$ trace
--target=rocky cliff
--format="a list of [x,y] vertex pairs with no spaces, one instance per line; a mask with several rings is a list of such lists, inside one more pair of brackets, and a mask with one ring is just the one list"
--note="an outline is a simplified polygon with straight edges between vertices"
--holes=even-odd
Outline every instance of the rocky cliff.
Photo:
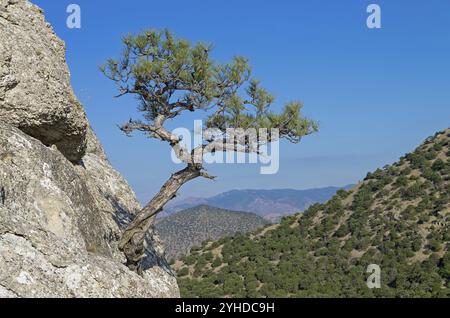
[[124,263],[124,257],[117,247],[117,241],[123,228],[140,207],[132,190],[118,172],[114,170],[108,161],[101,145],[90,127],[83,108],[76,98],[70,85],[70,76],[65,60],[64,43],[56,37],[50,25],[46,23],[41,10],[25,0],[0,0],[0,297],[179,297],[176,281],[161,254],[161,249],[154,234],[149,233],[144,273],[140,276],[128,270]]

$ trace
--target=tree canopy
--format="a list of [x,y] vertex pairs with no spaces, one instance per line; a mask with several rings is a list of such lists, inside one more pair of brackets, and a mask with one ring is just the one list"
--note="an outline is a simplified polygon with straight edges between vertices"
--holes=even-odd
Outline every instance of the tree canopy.
[[[123,52],[118,59],[110,59],[101,67],[101,71],[118,86],[118,97],[131,94],[137,98],[141,118],[131,119],[121,126],[121,130],[128,135],[135,131],[139,131],[151,138],[155,138],[169,143],[180,160],[187,166],[173,175],[144,209],[136,217],[125,232],[120,245],[127,257],[131,266],[136,266],[144,253],[143,243],[145,235],[150,226],[152,217],[161,211],[165,204],[174,197],[183,184],[198,177],[214,178],[205,171],[202,160],[205,154],[219,152],[231,152],[260,153],[260,145],[284,139],[294,143],[300,142],[303,137],[317,131],[318,127],[317,123],[301,115],[302,103],[297,101],[288,102],[279,113],[273,111],[275,98],[253,78],[248,59],[238,56],[234,57],[230,63],[222,64],[211,59],[212,46],[204,43],[192,44],[185,40],[176,38],[170,31],[149,30],[136,35],[129,35],[123,38]],[[207,128],[218,132],[207,136],[201,145],[193,149],[186,149],[182,144],[182,138],[168,130],[166,124],[184,113],[202,111]],[[233,143],[226,142],[228,129],[239,129],[243,131],[254,130],[258,133],[256,140],[233,136]]]
[[247,58],[235,56],[230,64],[221,64],[214,61],[209,57],[213,46],[201,43],[191,45],[188,41],[176,38],[169,30],[160,31],[150,30],[137,35],[129,35],[123,38],[124,49],[120,59],[109,59],[101,69],[105,75],[116,83],[119,91],[118,97],[128,94],[135,95],[139,102],[139,109],[143,114],[143,119],[130,121],[122,126],[122,130],[128,134],[135,130],[142,131],[149,136],[169,141],[175,143],[178,136],[171,136],[160,129],[166,120],[175,118],[185,112],[200,110],[210,111],[206,119],[208,128],[217,128],[224,131],[228,128],[256,128],[279,129],[281,138],[286,138],[293,142],[298,142],[304,136],[317,131],[317,123],[301,116],[302,103],[295,101],[287,103],[281,113],[277,114],[271,110],[275,99],[266,89],[262,88],[259,81],[251,77],[252,72]]

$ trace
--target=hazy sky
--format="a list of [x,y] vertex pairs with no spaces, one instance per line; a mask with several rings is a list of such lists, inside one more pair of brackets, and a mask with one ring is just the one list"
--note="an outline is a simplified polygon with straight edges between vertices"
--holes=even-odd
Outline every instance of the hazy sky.
[[[214,58],[222,62],[228,61],[236,54],[249,57],[256,77],[278,98],[278,106],[295,98],[305,103],[304,114],[320,122],[320,132],[307,138],[299,145],[282,144],[280,170],[276,175],[259,175],[259,166],[233,165],[209,167],[210,172],[220,177],[214,182],[204,180],[194,181],[181,191],[182,196],[207,196],[231,189],[260,188],[305,188],[354,183],[364,177],[368,171],[392,162],[405,153],[411,151],[428,136],[449,126],[450,108],[450,0],[408,1],[311,0],[307,1],[192,1],[182,0],[162,1],[140,0],[117,1],[95,0],[34,0],[45,12],[48,20],[66,43],[68,60],[75,92],[85,107],[92,125],[102,142],[112,163],[123,173],[142,201],[147,201],[173,172],[181,168],[171,163],[169,146],[140,137],[126,138],[116,126],[134,116],[136,103],[132,98],[114,99],[115,86],[97,70],[108,57],[117,57],[121,49],[120,38],[130,32],[136,32],[149,28],[169,28],[180,37],[193,41],[206,41],[214,44]],[[382,30],[369,30],[366,25],[366,8],[372,2],[382,7]],[[82,11],[82,29],[66,28],[66,7],[71,3],[79,4]],[[194,116],[173,124],[193,129]]]

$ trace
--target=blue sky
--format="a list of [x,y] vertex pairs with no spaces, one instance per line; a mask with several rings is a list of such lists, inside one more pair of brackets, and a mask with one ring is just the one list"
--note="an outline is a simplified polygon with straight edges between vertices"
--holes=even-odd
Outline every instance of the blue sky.
[[[214,58],[222,62],[228,61],[235,55],[244,55],[250,59],[256,77],[276,96],[279,104],[295,99],[304,101],[304,114],[320,122],[320,132],[307,138],[299,145],[281,144],[280,172],[275,175],[259,175],[259,166],[243,165],[224,165],[209,167],[211,173],[219,176],[218,181],[197,180],[184,187],[181,196],[207,196],[232,189],[261,188],[305,188],[354,183],[364,177],[367,172],[395,161],[403,154],[412,150],[428,136],[449,126],[450,106],[450,0],[416,0],[362,1],[358,0],[258,1],[163,1],[141,0],[116,1],[96,0],[33,0],[41,7],[58,35],[66,42],[67,56],[75,92],[85,107],[92,125],[102,142],[113,165],[122,172],[143,202],[148,201],[172,172],[182,168],[170,163],[170,149],[164,144],[137,136],[127,139],[116,126],[135,115],[135,102],[132,98],[114,99],[115,86],[97,70],[108,57],[117,57],[121,49],[120,38],[125,34],[151,28],[169,28],[178,36],[193,41],[206,41],[214,44]],[[382,30],[368,29],[366,8],[371,3],[380,4],[382,11]],[[66,28],[66,8],[71,2],[81,6],[82,29]],[[193,127],[192,118],[186,118],[175,125]]]

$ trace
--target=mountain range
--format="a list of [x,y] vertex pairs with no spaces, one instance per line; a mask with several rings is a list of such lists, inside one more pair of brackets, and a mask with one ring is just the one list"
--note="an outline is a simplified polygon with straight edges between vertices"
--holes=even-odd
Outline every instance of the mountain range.
[[339,189],[349,189],[353,185],[349,185],[344,187],[330,187],[302,190],[286,189],[264,190],[234,190],[227,192],[208,198],[189,198],[168,204],[166,208],[160,215],[160,217],[166,217],[182,210],[202,205],[208,205],[214,207],[236,211],[241,211],[254,213],[272,222],[277,222],[284,216],[291,215],[305,210],[310,206],[316,203],[323,203],[330,199]]

